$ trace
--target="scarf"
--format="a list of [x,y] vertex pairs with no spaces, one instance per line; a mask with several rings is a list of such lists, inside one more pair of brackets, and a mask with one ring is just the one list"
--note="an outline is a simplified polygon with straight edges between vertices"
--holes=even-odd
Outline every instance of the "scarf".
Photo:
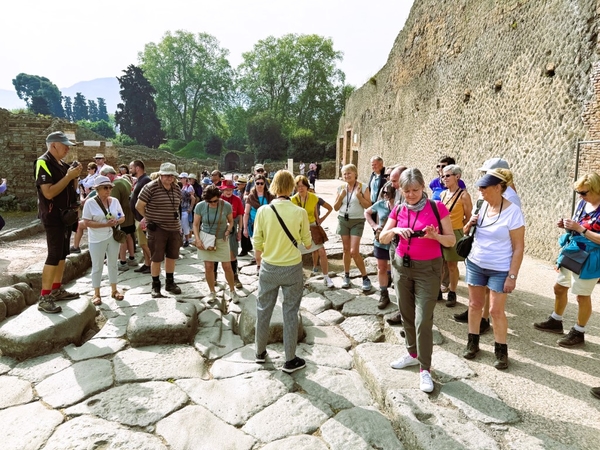
[[[250,205],[256,209],[263,205],[261,205],[256,189],[252,188],[248,196],[247,201]],[[264,197],[266,200],[268,205],[274,199],[273,195],[266,189],[264,191]]]
[[420,201],[413,205],[408,204],[405,199],[403,202],[401,206],[406,208],[411,211],[421,211],[426,205],[428,198],[424,191],[422,197]]

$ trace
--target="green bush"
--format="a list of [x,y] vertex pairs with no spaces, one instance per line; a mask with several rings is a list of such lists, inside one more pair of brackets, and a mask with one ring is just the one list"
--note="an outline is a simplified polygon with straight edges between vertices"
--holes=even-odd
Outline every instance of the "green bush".
[[205,147],[199,140],[193,140],[175,153],[178,156],[187,158],[206,159],[207,155],[205,151]]
[[158,147],[161,149],[166,150],[172,153],[176,153],[182,149],[186,146],[186,142],[184,140],[176,139],[170,139],[165,143],[162,144]]
[[137,145],[137,143],[134,139],[127,135],[123,134],[118,134],[116,138],[111,141],[116,145],[124,146],[128,146]]

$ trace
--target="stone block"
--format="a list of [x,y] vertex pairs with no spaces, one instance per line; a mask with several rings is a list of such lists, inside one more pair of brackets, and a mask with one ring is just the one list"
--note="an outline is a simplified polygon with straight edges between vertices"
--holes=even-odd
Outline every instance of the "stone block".
[[0,301],[0,322],[2,322],[7,316],[7,307],[5,303],[1,300]]
[[[241,313],[239,319],[238,327],[237,331],[245,344],[254,342],[255,338],[255,330],[257,309],[256,306],[256,297],[253,295],[249,295],[244,302],[241,303]],[[281,302],[281,292],[274,310],[271,319],[267,344],[279,342],[283,342],[283,314]],[[298,341],[304,339],[305,333],[300,313],[298,313]]]
[[129,320],[127,327],[127,337],[133,347],[159,344],[182,344],[192,342],[198,327],[198,318],[195,306],[190,303],[180,302],[172,298],[165,298],[158,301],[151,301],[139,306]]
[[32,289],[30,285],[21,282],[13,285],[12,288],[16,289],[22,293],[26,304],[28,306],[35,304],[38,300],[38,293]]
[[0,299],[6,306],[6,317],[14,316],[18,314],[26,308],[26,304],[24,296],[20,290],[16,289],[12,286],[0,288]]
[[55,349],[61,348],[72,343],[76,345],[80,344],[83,336],[87,330],[95,326],[96,308],[86,299],[76,299],[78,300],[56,302],[63,307],[60,314],[46,314],[39,311],[35,305],[29,307],[17,316],[11,317],[4,321],[0,327],[0,346],[4,355],[22,359],[50,353]]

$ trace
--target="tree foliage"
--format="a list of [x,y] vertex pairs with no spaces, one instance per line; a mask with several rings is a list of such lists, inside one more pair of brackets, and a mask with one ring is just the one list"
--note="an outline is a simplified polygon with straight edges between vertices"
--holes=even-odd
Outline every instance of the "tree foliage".
[[109,120],[109,116],[107,110],[106,102],[104,98],[97,98],[98,104],[98,120],[103,120],[108,122]]
[[89,120],[88,104],[84,95],[79,92],[77,92],[74,99],[73,106],[73,121]]
[[51,115],[62,118],[66,116],[62,104],[62,95],[58,87],[47,78],[35,75],[20,73],[12,81],[17,94],[20,99],[24,100],[29,109],[34,113]]
[[216,156],[220,156],[223,148],[223,139],[218,135],[213,133],[206,142],[205,147],[207,154]]
[[288,144],[287,140],[283,134],[280,122],[267,111],[257,114],[248,121],[248,140],[250,149],[254,152],[256,161],[265,161],[266,159],[277,160],[285,159]]
[[227,109],[224,115],[224,120],[227,127],[229,135],[225,143],[225,147],[231,150],[244,151],[248,143],[248,129],[247,129],[250,113],[241,106],[235,106]]
[[118,109],[115,114],[115,122],[120,127],[120,131],[134,139],[139,143],[152,148],[158,147],[164,137],[164,133],[161,128],[161,124],[157,116],[157,107],[154,98],[156,91],[146,78],[142,69],[134,65],[129,65],[122,76],[117,78],[121,86],[120,95],[123,102],[117,105]]
[[116,133],[114,128],[112,124],[107,121],[103,120],[97,121],[91,121],[81,120],[76,123],[80,126],[86,128],[108,139],[112,139],[116,138]]
[[64,96],[63,98],[63,102],[65,114],[65,116],[69,121],[73,121],[73,111],[72,100],[70,96]]
[[139,54],[139,59],[146,76],[156,90],[156,101],[159,114],[170,138],[182,138],[188,142],[199,137],[201,126],[216,130],[220,124],[218,113],[223,111],[229,100],[232,86],[232,70],[227,59],[228,51],[220,47],[218,40],[209,34],[203,33],[196,34],[180,30],[173,33],[167,32],[158,44],[152,43],[146,44],[144,51]]
[[87,101],[88,105],[88,112],[89,120],[93,122],[95,122],[99,120],[99,112],[97,103],[93,100],[89,100]]
[[316,138],[322,140],[335,139],[340,112],[340,99],[343,95],[345,75],[336,66],[342,59],[342,53],[334,49],[332,40],[316,35],[305,35],[289,34],[280,38],[270,37],[258,42],[251,51],[243,54],[243,62],[238,69],[240,90],[246,96],[251,110],[269,111],[272,117],[281,123],[288,134],[298,127],[312,130]]

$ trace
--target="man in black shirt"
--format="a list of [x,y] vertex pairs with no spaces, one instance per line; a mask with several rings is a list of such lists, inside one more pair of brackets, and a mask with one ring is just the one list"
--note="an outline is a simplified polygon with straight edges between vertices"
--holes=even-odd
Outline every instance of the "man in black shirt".
[[150,268],[151,260],[151,253],[149,248],[145,230],[143,230],[140,223],[144,217],[139,213],[135,207],[140,193],[144,186],[151,181],[151,180],[145,171],[145,164],[140,160],[135,160],[130,163],[129,167],[131,174],[137,178],[136,184],[130,199],[130,206],[136,221],[136,235],[138,244],[142,250],[144,258],[144,264],[140,267],[134,270],[134,272],[149,274],[151,272]]
[[73,227],[76,227],[78,217],[77,212],[79,205],[76,190],[77,184],[82,168],[81,164],[74,162],[71,166],[62,161],[75,143],[71,142],[63,132],[57,130],[46,137],[47,152],[38,158],[35,165],[35,174],[38,197],[39,216],[44,226],[47,237],[48,255],[42,273],[42,285],[41,294],[38,304],[38,310],[48,313],[58,313],[62,311],[61,307],[54,303],[59,300],[69,300],[78,298],[79,294],[67,292],[62,286],[62,281],[66,257],[69,253],[70,238]]

